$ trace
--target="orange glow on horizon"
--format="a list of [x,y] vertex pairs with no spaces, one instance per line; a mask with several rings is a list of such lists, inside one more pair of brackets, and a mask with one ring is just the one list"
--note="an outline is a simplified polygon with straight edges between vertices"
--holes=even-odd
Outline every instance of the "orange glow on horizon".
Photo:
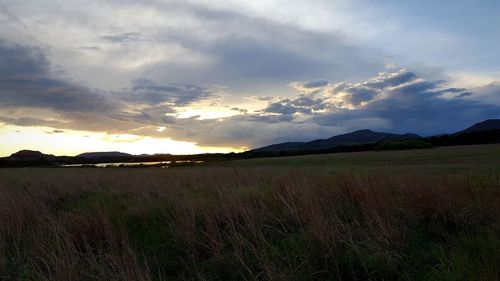
[[240,152],[245,150],[246,148],[200,146],[193,142],[179,141],[168,138],[155,138],[151,137],[126,134],[113,134],[67,130],[57,130],[53,128],[45,127],[25,127],[0,124],[0,134],[2,141],[0,148],[0,157],[7,156],[20,150],[27,149],[40,151],[47,154],[74,156],[86,152],[118,151],[133,154],[152,154],[159,153],[182,154],[215,153],[219,153]]

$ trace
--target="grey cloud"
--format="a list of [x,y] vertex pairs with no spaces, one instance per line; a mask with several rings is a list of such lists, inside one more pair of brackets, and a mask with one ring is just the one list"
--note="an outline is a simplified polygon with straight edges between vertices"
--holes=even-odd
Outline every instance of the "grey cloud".
[[0,122],[22,126],[47,126],[59,129],[69,129],[111,132],[129,133],[141,128],[148,127],[162,126],[174,123],[174,118],[170,115],[176,112],[173,107],[186,105],[190,103],[215,96],[213,91],[199,86],[183,84],[164,84],[160,85],[146,79],[136,80],[131,88],[121,92],[108,92],[96,89],[91,89],[57,77],[52,71],[52,67],[41,49],[0,42],[0,108],[6,109],[25,108],[44,109],[55,113],[61,120],[55,121],[52,116],[49,120],[39,116],[30,116],[30,113],[17,110],[15,115],[0,114]]
[[319,80],[315,80],[304,82],[293,82],[288,85],[301,92],[312,94],[319,92],[319,90],[329,85],[329,81],[321,79]]
[[[458,131],[476,122],[486,119],[500,117],[500,106],[471,100],[465,98],[476,94],[465,89],[445,88],[445,81],[428,81],[418,78],[416,74],[405,70],[394,73],[383,73],[373,79],[357,83],[340,83],[337,88],[324,87],[322,97],[315,98],[302,94],[294,98],[283,99],[269,103],[267,107],[258,113],[225,118],[223,123],[204,120],[202,127],[197,123],[185,124],[184,129],[196,128],[196,133],[191,132],[189,138],[196,139],[202,144],[211,144],[222,143],[227,144],[244,143],[253,147],[283,141],[298,141],[329,137],[333,135],[366,128],[401,133],[411,132],[426,135]],[[347,108],[330,101],[331,97],[336,95],[335,90],[350,94],[344,97],[350,105],[358,105],[354,108]],[[444,92],[457,93],[453,98],[442,98]],[[181,139],[184,133],[173,130]],[[367,101],[364,105],[360,106],[361,101]],[[314,108],[323,110],[314,112]],[[302,116],[295,115],[302,112]]]
[[77,47],[82,50],[92,51],[96,51],[101,50],[101,47],[97,46],[80,46],[82,47]]
[[125,44],[132,42],[139,41],[140,39],[141,34],[136,32],[126,32],[128,33],[123,33],[115,35],[111,35],[101,36],[100,38],[104,40],[112,43]]
[[312,88],[317,88],[327,86],[329,82],[326,80],[314,80],[316,81],[312,81],[306,82],[301,84],[302,87],[307,89]]
[[113,103],[105,98],[102,92],[92,90],[82,86],[76,85],[54,77],[51,71],[51,65],[40,49],[16,45],[9,44],[0,41],[0,106],[50,108],[62,111],[103,111],[110,110],[115,107]]
[[25,25],[24,24],[19,17],[18,17],[14,14],[5,6],[1,4],[0,5],[0,22],[8,24],[11,23],[17,23],[23,25]]
[[250,99],[248,100],[263,101],[271,101],[277,98],[273,96],[247,96],[244,98]]
[[470,99],[483,100],[492,104],[500,105],[500,82],[494,82],[486,85],[469,89],[469,91],[474,93],[474,95],[469,95],[466,97]]
[[161,126],[167,124],[174,124],[175,118],[169,115],[177,112],[171,107],[160,104],[161,105],[152,105],[140,108],[140,109],[134,112],[122,112],[114,114],[113,117],[118,120],[134,122],[145,124]]
[[303,109],[292,106],[289,99],[286,99],[279,102],[272,103],[265,108],[264,111],[268,113],[277,113],[285,115],[290,115],[295,113],[300,112],[305,110],[308,113],[310,113],[310,109],[306,108]]
[[131,91],[127,93],[123,93],[122,97],[126,100],[136,102],[143,102],[151,104],[166,103],[176,104],[176,106],[182,106],[194,102],[206,99],[215,96],[215,92],[212,90],[194,85],[184,84],[162,84],[160,85],[148,79],[138,79],[133,82],[133,86],[131,87]]
[[12,117],[2,116],[0,113],[0,122],[1,122],[18,126],[46,126],[56,128],[63,128],[67,125],[63,122],[56,121],[38,118],[28,117]]
[[473,96],[473,93],[469,92],[464,92],[460,94],[456,97],[458,98],[462,98],[466,97]]
[[63,130],[54,129],[54,130],[44,132],[47,134],[58,134],[66,132]]
[[362,102],[369,101],[375,98],[380,92],[376,89],[369,88],[365,87],[355,87],[357,88],[350,89],[349,94],[350,92],[350,96],[347,97],[347,101],[351,104],[356,105],[356,106],[362,103]]
[[[430,81],[422,79],[412,72],[404,70],[392,73],[382,73],[374,78],[356,83],[342,82],[335,84],[317,80],[300,84],[307,88],[318,88],[314,94],[302,93],[296,96],[283,99],[266,98],[268,105],[254,114],[239,109],[242,114],[217,120],[199,120],[195,118],[177,119],[173,117],[176,107],[215,97],[217,93],[207,88],[186,83],[158,83],[148,79],[136,79],[130,88],[114,92],[107,92],[89,88],[60,78],[53,73],[51,65],[41,49],[0,42],[0,107],[39,108],[52,110],[63,116],[60,121],[29,116],[0,116],[1,122],[23,126],[48,126],[59,130],[74,129],[115,133],[130,133],[192,141],[204,145],[247,145],[252,147],[279,141],[307,140],[317,138],[322,138],[356,129],[368,128],[396,132],[412,131],[424,135],[458,130],[483,119],[500,117],[500,105],[473,100],[478,94],[493,99],[500,93],[498,83],[479,89],[463,89],[447,87],[445,81]],[[260,62],[241,71],[259,78],[258,65],[266,66],[265,58],[274,59],[263,54]],[[246,62],[242,61],[229,62],[223,59],[218,63],[238,65]],[[235,46],[235,53],[252,51],[244,47],[240,47]],[[294,63],[290,64],[283,58],[281,67],[294,67]],[[444,93],[452,93],[453,98],[443,98]],[[157,126],[166,126],[162,133],[156,130]],[[292,50],[295,55],[302,56],[298,50]],[[285,80],[292,71],[281,77]],[[281,70],[270,70],[268,75]],[[336,103],[335,99],[343,99],[341,103]]]
[[272,78],[281,80],[302,77],[305,75],[316,75],[329,69],[335,68],[334,63],[326,61],[321,61],[312,56],[306,55],[285,46],[278,46],[270,44],[268,42],[256,40],[252,38],[248,38],[232,37],[225,40],[221,40],[212,47],[210,51],[216,55],[218,67],[223,75],[229,78],[234,76],[258,79],[267,79]]
[[41,49],[33,47],[25,47],[14,44],[10,44],[0,39],[0,77],[3,81],[7,81],[7,79],[27,77],[34,77],[44,75],[48,75],[50,63],[41,50]]
[[400,86],[406,83],[412,82],[418,78],[415,73],[404,70],[398,72],[388,73],[380,73],[378,77],[363,83],[366,86],[371,88],[382,89],[389,87]]
[[[186,4],[183,12],[194,14],[196,18],[202,22],[202,31],[217,38],[207,40],[174,28],[156,33],[155,38],[181,44],[185,48],[193,52],[210,58],[209,63],[200,63],[189,61],[181,63],[169,62],[152,65],[146,71],[147,75],[153,77],[168,77],[175,81],[185,81],[189,77],[203,83],[220,84],[243,88],[258,88],[261,83],[254,83],[258,81],[263,82],[272,80],[273,83],[285,84],[291,81],[321,77],[326,75],[342,79],[365,76],[377,69],[383,68],[382,56],[374,53],[366,53],[361,49],[349,44],[338,34],[329,32],[317,32],[303,29],[293,25],[282,24],[262,18],[254,18],[237,12],[220,10],[206,7]],[[315,83],[318,87],[327,81],[319,81]],[[314,87],[314,82],[305,86]]]
[[285,99],[275,102],[269,104],[262,112],[269,113],[276,113],[286,115],[291,115],[296,113],[311,114],[316,111],[324,109],[326,106],[326,102],[321,99],[315,99],[309,96],[302,95],[294,99]]
[[[287,114],[267,115],[257,115],[253,114],[255,115],[249,115],[245,120],[245,121],[249,121],[267,123],[274,123],[291,122],[294,118],[291,114]],[[295,110],[290,111],[293,113],[294,111]]]
[[237,111],[243,114],[249,113],[248,112],[248,110],[243,108],[233,107],[229,108],[234,111]]
[[[314,117],[314,121],[325,126],[338,126],[338,124],[347,120],[354,120],[362,118],[372,118],[376,117],[386,119],[391,125],[391,130],[397,132],[404,132],[411,131],[425,135],[456,131],[465,128],[473,123],[484,119],[500,117],[500,106],[477,101],[467,100],[463,98],[474,94],[463,89],[451,88],[442,88],[444,81],[424,81],[418,78],[412,73],[403,75],[399,73],[398,77],[407,77],[411,79],[393,79],[389,76],[392,81],[388,82],[382,77],[378,77],[375,90],[379,90],[384,94],[383,98],[372,100],[367,105],[353,110],[341,109]],[[452,98],[443,98],[442,93],[451,92],[459,94]],[[369,83],[359,83],[363,85],[374,85]],[[400,84],[394,82],[398,80]]]

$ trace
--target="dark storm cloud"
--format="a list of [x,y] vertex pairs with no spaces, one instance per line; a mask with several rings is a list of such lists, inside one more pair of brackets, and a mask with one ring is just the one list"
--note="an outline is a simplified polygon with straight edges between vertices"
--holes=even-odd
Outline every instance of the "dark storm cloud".
[[357,106],[361,104],[363,102],[369,101],[375,98],[381,92],[377,89],[375,89],[367,87],[359,86],[361,87],[354,87],[352,88],[347,91],[350,95],[344,98],[347,102],[353,105]]
[[3,80],[7,80],[7,78],[24,77],[30,77],[42,75],[47,75],[50,63],[39,48],[31,48],[13,44],[10,44],[0,39],[0,77]]
[[110,110],[114,107],[113,103],[105,98],[103,93],[56,78],[51,74],[51,65],[40,49],[10,44],[0,41],[0,106],[17,107],[26,107],[49,108],[61,111],[73,112],[74,111],[103,111]]
[[[5,109],[0,116],[0,122],[21,126],[47,126],[59,129],[69,129],[125,133],[138,128],[160,126],[173,123],[174,118],[168,115],[176,112],[172,107],[184,105],[213,96],[213,92],[207,89],[193,85],[176,84],[166,85],[158,85],[151,81],[144,79],[135,81],[134,85],[128,91],[120,92],[109,92],[85,87],[58,77],[53,73],[51,65],[41,49],[30,47],[0,42],[0,108]],[[41,116],[48,113],[35,113],[25,109],[42,109],[54,113],[60,120],[56,121],[53,116],[49,118]],[[6,110],[23,109],[9,115]]]
[[[244,144],[253,147],[279,142],[292,141],[301,141],[329,137],[333,135],[366,128],[383,131],[404,133],[411,132],[426,135],[455,132],[484,119],[500,117],[500,106],[468,99],[476,94],[467,89],[447,88],[445,81],[429,81],[421,79],[413,72],[403,70],[395,73],[382,73],[376,77],[363,82],[329,84],[316,94],[300,94],[296,97],[272,101],[261,111],[225,118],[222,122],[211,120],[183,120],[183,130],[172,130],[180,139],[188,135],[184,133],[189,131],[189,138],[198,140],[200,144],[213,145],[221,144],[230,145]],[[444,97],[444,93],[452,93],[453,97]],[[495,87],[488,87],[489,93],[494,92]]]
[[[408,71],[402,71],[394,74],[383,74],[376,78],[376,83],[367,82],[352,86],[345,89],[349,94],[346,98],[352,105],[358,105],[360,87],[364,89],[361,96],[363,100],[368,102],[366,105],[352,109],[340,109],[314,117],[314,121],[324,126],[335,126],[347,120],[353,120],[363,118],[382,118],[390,123],[392,130],[400,132],[411,131],[422,134],[432,134],[456,131],[470,125],[475,122],[490,118],[500,117],[500,106],[463,98],[474,94],[465,89],[451,88],[443,88],[444,81],[427,81],[420,79],[413,73]],[[452,93],[457,95],[449,98],[443,97],[443,93]]]
[[181,106],[214,96],[214,91],[194,85],[182,84],[165,84],[159,85],[148,79],[139,79],[134,81],[131,88],[119,93],[101,91],[96,89],[92,89],[58,78],[52,71],[51,65],[41,49],[11,44],[0,41],[0,106],[7,107],[22,107],[47,108],[66,113],[77,112],[98,112],[118,116],[123,107],[127,107],[130,103],[149,104],[147,108],[157,110],[153,105],[168,103],[174,106]]
[[[405,70],[389,73],[382,73],[371,79],[356,83],[349,82],[330,83],[325,80],[291,83],[289,79],[283,86],[290,85],[301,92],[294,97],[282,98],[266,98],[267,106],[260,110],[249,112],[238,107],[239,115],[211,120],[200,120],[195,117],[180,119],[175,118],[177,108],[218,96],[213,90],[192,84],[172,83],[159,83],[149,79],[136,79],[129,88],[114,92],[92,89],[61,78],[54,74],[50,63],[41,49],[0,42],[0,109],[27,108],[48,110],[62,117],[60,121],[27,113],[23,116],[0,115],[0,122],[22,126],[48,126],[57,130],[72,129],[116,133],[130,133],[196,142],[202,145],[246,145],[252,147],[280,141],[293,141],[327,137],[357,129],[367,128],[395,132],[411,131],[422,135],[456,131],[484,119],[500,117],[500,104],[473,100],[478,95],[498,101],[499,85],[495,83],[480,89],[466,89],[447,87],[445,81],[431,81],[420,78],[413,72]],[[220,48],[221,56],[218,62],[229,70],[239,64],[248,64],[238,73],[255,77],[284,74],[282,78],[304,70],[287,68],[298,68],[301,61],[309,56],[296,50],[290,50],[296,60],[280,57],[273,48],[263,47],[254,51],[246,46],[237,46],[235,41],[229,44],[230,48]],[[253,52],[255,56],[248,58],[239,57]],[[157,131],[157,126],[166,126],[165,131]],[[268,59],[270,63],[269,69],[265,69]],[[253,64],[248,60],[256,60]]]

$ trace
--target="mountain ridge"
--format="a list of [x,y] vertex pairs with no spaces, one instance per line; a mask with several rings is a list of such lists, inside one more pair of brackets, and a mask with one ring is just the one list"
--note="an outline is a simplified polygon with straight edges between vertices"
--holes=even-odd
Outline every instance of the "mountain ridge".
[[74,157],[88,158],[86,159],[106,158],[112,158],[127,157],[136,156],[134,155],[117,151],[110,151],[108,152],[88,152],[79,154]]
[[134,161],[167,161],[190,160],[196,161],[236,159],[269,155],[286,154],[302,154],[365,150],[370,150],[379,142],[387,140],[419,140],[428,142],[434,146],[496,143],[500,143],[500,119],[487,119],[455,133],[423,137],[412,133],[400,134],[377,132],[367,129],[359,130],[344,134],[334,136],[324,139],[318,139],[307,142],[286,142],[270,145],[240,153],[232,153],[224,154],[220,153],[212,154],[211,153],[186,155],[160,154],[148,154],[134,155],[117,151],[99,152],[88,152],[73,156],[56,156],[32,150],[21,150],[6,157],[0,157],[0,167],[17,166],[33,166],[62,164],[103,163],[107,161],[129,162]]
[[485,131],[492,130],[500,130],[500,119],[488,119],[481,122],[476,123],[473,125],[463,130],[456,133],[454,134],[468,133]]
[[346,145],[356,145],[374,143],[384,140],[393,140],[416,139],[421,139],[422,137],[416,134],[411,133],[401,134],[378,132],[373,131],[369,129],[364,129],[334,136],[324,139],[318,139],[307,142],[288,142],[275,144],[251,150],[257,152],[285,151],[283,150],[321,150]]

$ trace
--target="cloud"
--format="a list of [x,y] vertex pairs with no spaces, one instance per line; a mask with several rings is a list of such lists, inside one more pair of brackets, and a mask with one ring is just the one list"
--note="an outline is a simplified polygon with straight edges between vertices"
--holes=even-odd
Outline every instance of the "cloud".
[[[118,91],[109,91],[90,88],[58,75],[41,48],[0,42],[0,122],[22,126],[48,126],[58,130],[80,130],[144,136],[165,137],[215,146],[243,146],[254,147],[282,141],[300,141],[326,137],[354,130],[367,128],[392,132],[412,132],[424,135],[457,131],[483,119],[500,117],[500,104],[480,102],[478,98],[498,98],[499,88],[498,83],[471,89],[448,87],[446,81],[423,79],[413,72],[408,70],[381,73],[374,77],[357,82],[332,82],[317,79],[303,82],[283,83],[283,88],[290,84],[299,93],[282,99],[276,95],[258,99],[268,104],[254,111],[245,110],[244,105],[237,105],[238,115],[210,120],[200,120],[195,117],[179,119],[175,117],[179,108],[220,97],[216,90],[193,83],[176,83],[160,82],[150,77],[133,80],[130,86]],[[261,61],[239,70],[254,78],[262,76],[258,71],[259,65],[266,65],[265,59],[269,59],[271,63],[280,62],[279,58],[263,55]],[[280,68],[297,67],[294,60],[288,60],[275,69],[265,70],[272,78]],[[237,47],[235,58],[241,55],[240,51],[251,52],[246,46]],[[238,62],[221,61],[235,65],[245,63],[247,58],[243,58]],[[37,109],[44,112],[35,114],[23,109]],[[234,107],[219,100],[222,106]]]
[[[296,25],[280,23],[266,18],[249,16],[239,12],[186,3],[181,5],[179,13],[192,20],[197,29],[191,33],[173,26],[156,32],[153,40],[178,43],[183,49],[205,59],[178,62],[172,61],[161,62],[147,67],[146,74],[150,77],[168,77],[172,80],[194,82],[186,79],[192,78],[203,84],[219,84],[238,88],[259,89],[270,83],[282,85],[301,79],[326,76],[336,77],[336,79],[346,79],[350,77],[363,77],[376,70],[383,68],[382,54],[378,55],[373,51],[365,52],[365,50],[351,44],[338,33],[326,31],[322,32],[309,30]],[[317,80],[318,87],[326,82]],[[158,9],[164,9],[164,5],[159,5]],[[305,87],[314,87],[311,83]]]
[[466,97],[472,100],[483,100],[489,102],[487,103],[495,104],[500,106],[500,82],[493,82],[485,85],[476,87],[470,89],[468,90],[472,93],[467,93]]
[[314,81],[310,81],[302,84],[302,87],[307,88],[305,89],[312,88],[318,88],[326,86],[328,83],[328,81],[326,80],[318,80]]
[[[500,106],[469,99],[476,94],[468,89],[447,88],[445,81],[428,81],[419,77],[414,73],[405,69],[390,73],[381,73],[373,78],[355,83],[343,82],[324,85],[319,92],[313,94],[299,93],[296,97],[270,101],[265,108],[257,112],[225,118],[221,121],[207,120],[200,122],[193,120],[182,120],[182,130],[168,129],[179,138],[187,137],[202,144],[246,145],[256,147],[277,142],[310,140],[318,138],[325,138],[338,134],[366,128],[390,132],[404,133],[411,132],[426,135],[455,132],[484,119],[500,117]],[[453,93],[450,98],[445,93]]]
[[285,99],[275,102],[269,104],[262,112],[267,113],[275,113],[285,115],[292,115],[298,113],[308,114],[312,114],[319,111],[324,109],[327,105],[323,99],[314,99],[313,97],[302,95],[298,97],[293,99]]
[[311,94],[317,93],[318,91],[329,84],[329,80],[320,79],[319,80],[315,80],[304,82],[293,82],[288,85],[293,88],[295,88],[294,89],[304,93]]
[[42,50],[38,48],[0,42],[0,110],[0,122],[22,126],[48,126],[58,129],[67,129],[106,132],[126,133],[135,132],[148,134],[159,126],[174,123],[176,108],[207,99],[216,97],[215,91],[195,85],[181,84],[159,84],[147,79],[139,79],[134,81],[132,86],[122,91],[107,91],[89,88],[58,76]]
[[[353,120],[361,118],[382,118],[391,124],[391,130],[399,132],[412,131],[421,134],[432,134],[456,131],[483,119],[500,117],[500,106],[464,98],[477,95],[466,89],[447,88],[445,81],[427,81],[420,78],[415,74],[406,70],[392,73],[382,73],[373,79],[361,83],[347,84],[327,90],[329,95],[335,97],[339,95],[343,102],[333,104],[329,111],[319,116],[314,117],[315,122],[327,126],[348,120]],[[445,93],[452,93],[453,96],[445,97]]]
[[63,130],[59,130],[55,129],[53,130],[44,132],[47,134],[60,134],[66,132]]
[[56,78],[52,72],[50,63],[41,50],[37,48],[22,46],[8,43],[0,41],[0,106],[9,107],[26,107],[49,108],[60,111],[70,112],[107,111],[112,110],[115,106],[114,102],[106,99],[102,92],[94,90]]
[[[394,132],[405,132],[410,131],[421,134],[443,133],[458,130],[483,119],[500,117],[500,106],[481,102],[473,99],[476,93],[470,89],[446,87],[446,82],[425,80],[408,70],[381,73],[375,77],[362,82],[329,82],[325,80],[315,80],[308,82],[294,82],[300,92],[295,97],[260,99],[268,102],[264,108],[251,112],[238,107],[239,115],[211,120],[199,120],[195,117],[179,119],[175,118],[177,108],[218,96],[214,90],[190,84],[168,83],[157,83],[149,79],[135,79],[131,86],[120,91],[106,91],[91,89],[57,77],[53,72],[51,65],[39,48],[7,44],[3,42],[0,46],[0,108],[32,108],[49,110],[59,114],[60,118],[30,115],[25,111],[19,110],[7,116],[0,115],[1,122],[23,126],[49,126],[58,130],[70,129],[116,133],[131,133],[144,136],[165,137],[195,142],[204,145],[224,146],[224,145],[253,147],[281,141],[297,141],[328,137],[332,135],[365,128],[376,129]],[[478,90],[482,96],[497,94],[498,84],[492,84]],[[166,128],[158,132],[160,126]]]
[[25,24],[14,14],[4,5],[0,4],[0,23],[7,24],[13,23],[17,23],[23,25]]
[[125,32],[127,33],[123,33],[115,35],[108,35],[100,37],[101,39],[112,43],[125,44],[132,42],[139,41],[141,36],[141,34],[137,32]]
[[160,85],[148,79],[135,79],[128,95],[124,94],[124,99],[135,102],[145,102],[150,104],[167,103],[173,104],[177,106],[183,106],[198,101],[213,97],[215,97],[215,91],[194,85],[184,84],[162,84]]

